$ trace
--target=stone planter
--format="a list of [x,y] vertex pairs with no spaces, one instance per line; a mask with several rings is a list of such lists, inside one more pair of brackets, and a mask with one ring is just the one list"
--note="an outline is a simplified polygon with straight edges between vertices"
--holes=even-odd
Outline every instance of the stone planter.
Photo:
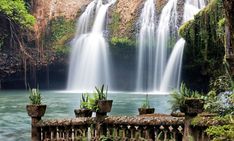
[[204,103],[204,100],[203,99],[193,98],[189,98],[185,99],[185,107],[184,105],[183,109],[181,109],[185,114],[190,115],[196,115],[203,112],[204,108],[203,110]]
[[98,111],[96,112],[101,113],[106,113],[111,111],[113,100],[99,100],[97,101]]
[[27,105],[26,107],[28,115],[33,118],[41,117],[44,116],[46,109],[46,105]]
[[77,118],[78,117],[91,117],[92,115],[92,110],[83,108],[81,109],[75,109],[74,112]]
[[140,115],[149,114],[153,114],[155,110],[155,108],[138,108],[139,114]]

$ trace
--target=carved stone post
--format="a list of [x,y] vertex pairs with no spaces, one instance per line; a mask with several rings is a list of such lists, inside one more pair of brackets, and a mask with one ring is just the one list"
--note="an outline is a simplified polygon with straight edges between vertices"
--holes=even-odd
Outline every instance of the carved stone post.
[[28,114],[31,118],[31,141],[41,141],[41,128],[39,128],[37,127],[37,123],[41,120],[41,116],[42,118],[46,110],[46,105],[27,105],[26,107]]
[[185,100],[185,106],[184,108],[185,112],[184,129],[183,141],[190,141],[192,137],[194,141],[196,141],[194,137],[197,135],[193,135],[191,126],[191,122],[193,118],[197,116],[197,114],[202,112],[203,110],[204,100],[200,99],[192,98],[190,98]]
[[31,140],[34,141],[41,141],[41,129],[36,126],[36,125],[41,119],[41,117],[31,117]]

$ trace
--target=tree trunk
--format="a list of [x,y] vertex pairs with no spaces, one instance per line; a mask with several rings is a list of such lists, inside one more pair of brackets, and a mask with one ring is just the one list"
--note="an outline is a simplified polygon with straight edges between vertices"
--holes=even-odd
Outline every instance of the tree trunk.
[[234,47],[234,30],[233,32],[234,28],[234,1],[232,0],[223,0],[223,2],[225,13],[226,23],[228,27],[229,31],[226,32],[229,32],[230,38],[230,39],[231,40],[227,41],[226,45],[230,46],[230,50],[231,48],[233,51]]

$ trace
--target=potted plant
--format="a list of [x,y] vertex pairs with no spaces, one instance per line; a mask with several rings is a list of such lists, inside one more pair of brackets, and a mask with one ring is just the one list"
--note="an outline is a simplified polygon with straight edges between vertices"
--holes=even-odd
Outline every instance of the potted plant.
[[177,112],[175,111],[179,110],[184,113],[190,115],[195,115],[199,113],[203,112],[204,101],[201,94],[200,95],[197,91],[193,91],[189,89],[188,89],[184,83],[182,83],[179,91],[175,91],[171,94],[171,98],[170,102],[172,106],[172,112]]
[[38,118],[42,117],[45,113],[46,109],[46,105],[42,105],[41,102],[41,95],[38,88],[37,89],[34,88],[29,90],[30,91],[30,95],[29,97],[30,101],[30,105],[27,105],[26,108],[29,116],[34,118]]
[[103,84],[101,88],[99,88],[95,87],[95,91],[96,90],[94,94],[95,96],[94,101],[95,99],[95,103],[93,107],[96,111],[98,113],[106,113],[111,111],[113,100],[107,100],[107,95],[108,87],[105,91],[104,86]]
[[89,99],[89,95],[87,93],[83,93],[81,98],[80,105],[80,109],[75,109],[74,112],[77,118],[78,117],[91,117],[92,115],[92,110],[90,106]]
[[145,99],[143,104],[142,104],[141,108],[138,108],[139,114],[140,115],[149,114],[153,114],[155,110],[154,108],[150,108],[149,100],[148,97],[148,93],[146,96],[146,99]]

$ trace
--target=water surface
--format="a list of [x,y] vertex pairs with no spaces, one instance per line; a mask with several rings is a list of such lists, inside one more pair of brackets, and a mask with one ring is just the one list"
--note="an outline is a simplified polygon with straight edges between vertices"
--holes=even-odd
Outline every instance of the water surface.
[[[31,130],[30,120],[25,109],[26,106],[29,102],[28,96],[29,96],[28,92],[24,91],[0,91],[0,141],[30,141],[30,128]],[[81,94],[79,93],[73,93],[53,91],[42,91],[43,103],[47,105],[47,109],[45,115],[42,119],[67,118],[75,118],[74,109],[79,107]],[[108,95],[109,99],[113,99],[113,106],[110,115],[137,115],[138,113],[137,108],[139,108],[145,99],[145,95],[143,94],[131,93],[119,92],[117,93],[111,93]],[[151,107],[154,107],[157,113],[170,113],[170,104],[168,103],[169,95],[156,95],[150,94],[149,99]]]

